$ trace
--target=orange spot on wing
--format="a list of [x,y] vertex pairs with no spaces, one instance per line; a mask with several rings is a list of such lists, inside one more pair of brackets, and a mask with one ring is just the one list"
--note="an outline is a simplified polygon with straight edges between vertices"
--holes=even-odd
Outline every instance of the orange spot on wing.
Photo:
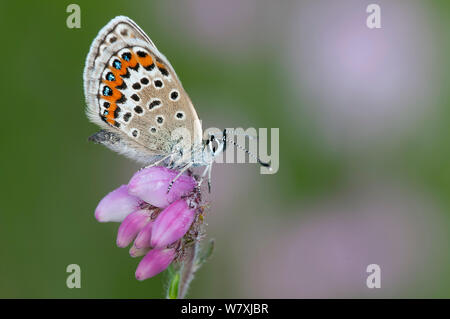
[[110,96],[106,96],[102,95],[102,98],[106,100],[111,103],[116,101],[117,100],[121,98],[122,94],[118,89],[112,88],[112,95]]
[[[115,88],[122,85],[124,80],[122,79],[121,75],[126,74],[127,71],[125,66],[124,71],[126,72],[122,73],[122,69],[120,70],[118,70],[110,66],[109,65],[109,70],[113,73],[116,80],[114,81],[108,81],[104,80],[103,82],[106,84],[110,83],[112,84],[111,87],[115,90],[116,90]],[[123,67],[123,64],[122,65]]]
[[111,103],[110,107],[108,109],[108,115],[107,113],[106,118],[107,122],[113,125],[115,124],[115,122],[114,111],[117,109],[117,105],[115,103]]
[[109,68],[113,73],[116,78],[116,80],[119,76],[124,75],[127,73],[127,64],[126,66],[127,61],[120,59],[121,65],[121,69],[119,70],[111,66],[108,66]]
[[136,57],[138,61],[143,67],[147,67],[153,63],[153,61],[152,57],[148,54],[144,57],[140,57],[136,55]]
[[166,69],[164,65],[161,63],[157,61],[156,60],[156,64],[158,68],[161,68]]
[[120,70],[118,70],[111,66],[109,66],[110,71],[114,74],[115,79],[116,77],[116,82],[118,78],[119,79],[121,75],[126,74],[126,68],[125,67],[125,72],[123,73],[122,74],[122,69]]
[[123,84],[123,79],[120,77],[115,76],[116,80],[114,81],[103,80],[102,82],[107,85],[114,89],[115,87],[120,86]]
[[124,66],[129,67],[134,68],[138,62],[137,57],[134,52],[131,52],[131,56],[130,61],[128,61],[122,60],[122,65],[126,65]]

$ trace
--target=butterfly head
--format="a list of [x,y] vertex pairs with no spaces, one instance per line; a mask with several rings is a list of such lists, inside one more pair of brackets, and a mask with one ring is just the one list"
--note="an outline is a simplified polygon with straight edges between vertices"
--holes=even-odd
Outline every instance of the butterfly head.
[[216,157],[216,156],[224,151],[225,151],[226,147],[227,140],[226,139],[226,130],[224,130],[222,139],[217,138],[216,136],[211,134],[208,139],[207,138],[204,142],[205,146],[208,152],[212,158]]

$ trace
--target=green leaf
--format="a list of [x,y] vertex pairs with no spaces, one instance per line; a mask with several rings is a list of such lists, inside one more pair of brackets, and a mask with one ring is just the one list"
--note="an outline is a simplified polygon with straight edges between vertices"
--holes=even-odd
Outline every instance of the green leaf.
[[180,279],[180,273],[179,271],[175,271],[173,268],[169,267],[168,274],[169,272],[169,280],[168,285],[166,298],[169,299],[177,299],[179,289]]
[[196,263],[197,267],[199,267],[208,260],[211,256],[214,250],[214,241],[212,238],[207,245],[204,247],[197,258]]

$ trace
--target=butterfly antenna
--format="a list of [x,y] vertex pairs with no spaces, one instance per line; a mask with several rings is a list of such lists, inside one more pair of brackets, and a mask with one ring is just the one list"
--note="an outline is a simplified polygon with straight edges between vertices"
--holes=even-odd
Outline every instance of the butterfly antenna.
[[250,139],[255,140],[259,140],[259,138],[260,137],[249,134],[243,133],[242,134],[234,132],[233,134],[237,136],[241,136],[248,137]]
[[247,149],[243,147],[232,139],[231,138],[227,138],[225,134],[224,138],[226,141],[234,145],[241,150],[245,152],[251,157],[257,161],[260,165],[266,167],[270,167],[270,164],[262,161],[259,158],[259,157],[254,154]]

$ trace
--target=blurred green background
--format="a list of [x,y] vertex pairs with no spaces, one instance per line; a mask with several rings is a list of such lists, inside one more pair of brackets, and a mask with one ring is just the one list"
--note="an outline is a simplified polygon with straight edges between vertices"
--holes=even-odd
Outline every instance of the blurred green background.
[[[138,260],[129,257],[127,250],[114,246],[118,223],[98,224],[93,215],[98,201],[108,192],[127,181],[140,166],[100,146],[88,143],[87,138],[98,129],[86,119],[82,75],[88,48],[100,29],[113,17],[124,14],[135,20],[170,60],[195,105],[204,127],[280,127],[280,168],[276,175],[261,175],[255,164],[217,164],[213,171],[213,191],[208,219],[208,236],[217,240],[214,258],[199,271],[188,296],[197,298],[412,297],[450,297],[450,256],[448,251],[450,234],[450,106],[449,73],[450,6],[448,1],[217,1],[205,0],[179,1],[75,1],[81,8],[81,29],[69,29],[66,25],[68,1],[1,1],[0,22],[2,33],[2,104],[1,147],[0,298],[163,298],[164,274],[140,283],[133,277]],[[381,290],[366,288],[366,265],[378,263],[382,270]],[[373,2],[381,6],[382,29],[366,28],[366,6]],[[73,263],[81,265],[81,289],[66,288],[66,266]]]

